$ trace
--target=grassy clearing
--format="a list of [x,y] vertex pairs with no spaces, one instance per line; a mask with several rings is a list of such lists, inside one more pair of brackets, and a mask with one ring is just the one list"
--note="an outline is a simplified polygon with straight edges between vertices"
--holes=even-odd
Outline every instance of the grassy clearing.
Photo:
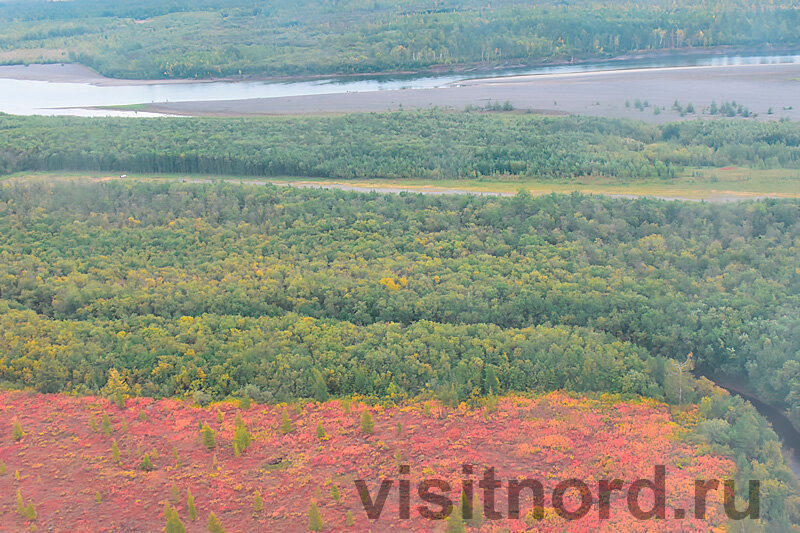
[[[800,198],[800,169],[776,169],[760,170],[727,167],[715,169],[689,169],[681,176],[671,179],[647,179],[634,181],[624,181],[603,177],[584,177],[567,182],[557,181],[487,179],[445,180],[405,179],[364,179],[342,180],[287,177],[265,178],[233,176],[170,174],[126,174],[124,179],[210,181],[233,180],[245,183],[268,183],[342,188],[371,189],[387,192],[403,189],[417,190],[421,192],[464,192],[513,194],[521,190],[527,190],[533,194],[566,193],[577,191],[585,193],[627,196],[654,196],[679,199],[743,199],[762,196]],[[98,172],[22,172],[0,178],[7,181],[35,179],[89,179],[101,181],[122,178],[117,174]]]

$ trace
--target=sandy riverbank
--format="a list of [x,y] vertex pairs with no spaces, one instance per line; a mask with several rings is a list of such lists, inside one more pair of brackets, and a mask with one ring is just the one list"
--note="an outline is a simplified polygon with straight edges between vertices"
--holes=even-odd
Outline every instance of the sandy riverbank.
[[140,80],[108,78],[83,65],[67,63],[68,64],[47,64],[13,65],[0,66],[0,78],[30,81],[40,81],[56,83],[65,83],[88,84],[104,87],[123,86],[160,85],[167,84],[204,83],[212,81],[224,81],[222,80],[193,80],[189,79],[157,80]]
[[[391,109],[419,109],[433,106],[463,108],[469,105],[482,106],[490,101],[501,102],[510,101],[515,108],[555,114],[581,114],[599,116],[632,118],[658,123],[684,118],[696,118],[698,114],[688,114],[683,117],[671,108],[676,99],[684,105],[691,102],[699,112],[713,102],[736,101],[764,119],[787,118],[800,121],[800,64],[769,64],[761,65],[677,67],[520,76],[468,80],[446,87],[430,89],[409,89],[239,100],[157,103],[146,106],[146,111],[182,115],[223,116],[308,114],[383,111]],[[636,109],[634,103],[638,99],[649,104],[643,111]]]

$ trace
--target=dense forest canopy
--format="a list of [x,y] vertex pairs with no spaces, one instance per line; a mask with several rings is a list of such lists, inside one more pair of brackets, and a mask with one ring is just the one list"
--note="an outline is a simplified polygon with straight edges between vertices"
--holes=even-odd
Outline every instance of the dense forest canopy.
[[68,2],[29,1],[0,4],[0,63],[77,61],[110,76],[133,78],[180,78],[251,75],[339,74],[418,70],[432,67],[449,68],[478,64],[517,64],[588,57],[609,57],[627,53],[690,47],[730,46],[800,46],[800,13],[792,2],[746,2],[730,0],[711,2],[671,2],[652,0],[645,2],[542,1],[414,0],[400,4],[383,0],[300,0],[291,2],[226,0],[111,2],[96,0],[76,0]]
[[719,206],[642,200],[624,201],[576,195],[495,199],[305,191],[287,188],[107,183],[103,184],[5,185],[0,190],[1,379],[46,390],[96,390],[106,382],[108,368],[120,368],[145,394],[168,395],[201,391],[221,397],[251,386],[257,398],[312,396],[320,380],[331,393],[414,394],[448,385],[460,399],[492,390],[607,390],[667,397],[676,393],[667,361],[693,352],[699,371],[747,378],[764,397],[784,404],[799,422],[797,354],[800,349],[798,243],[800,239],[800,204],[795,201],[768,201]]
[[176,118],[135,119],[131,118],[21,117],[0,114],[0,174],[28,170],[91,170],[129,172],[173,172],[227,175],[324,177],[339,178],[406,178],[451,179],[499,176],[567,180],[580,176],[596,175],[631,180],[652,177],[671,178],[687,167],[747,166],[753,168],[800,168],[800,124],[788,122],[758,122],[743,120],[699,120],[655,126],[636,121],[582,117],[547,117],[530,114],[443,111],[435,110],[355,114],[333,117],[275,117],[236,119]]

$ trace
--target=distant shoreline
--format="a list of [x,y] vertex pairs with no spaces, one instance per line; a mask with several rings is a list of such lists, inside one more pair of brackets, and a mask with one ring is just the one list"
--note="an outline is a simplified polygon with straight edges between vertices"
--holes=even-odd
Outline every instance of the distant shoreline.
[[530,61],[520,61],[486,64],[478,63],[434,66],[418,70],[382,71],[359,73],[336,73],[296,75],[261,75],[225,76],[213,78],[163,78],[155,79],[115,78],[104,76],[91,68],[78,63],[41,63],[0,65],[0,78],[34,81],[43,81],[73,83],[84,83],[99,86],[139,86],[144,85],[251,81],[260,82],[288,83],[328,79],[355,80],[361,79],[406,78],[480,73],[487,75],[481,77],[494,77],[501,73],[508,73],[502,77],[513,76],[514,71],[530,69],[599,63],[607,63],[611,70],[617,70],[613,65],[629,61],[676,57],[723,57],[727,55],[780,55],[796,53],[800,54],[800,49],[793,47],[734,47],[721,46],[706,48],[682,48],[651,50],[628,53],[613,57],[589,56],[579,58]]

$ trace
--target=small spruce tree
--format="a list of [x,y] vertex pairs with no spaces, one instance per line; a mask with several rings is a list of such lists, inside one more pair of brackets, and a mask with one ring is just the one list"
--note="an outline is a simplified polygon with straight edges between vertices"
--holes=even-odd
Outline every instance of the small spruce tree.
[[312,500],[311,506],[310,506],[308,514],[308,527],[309,531],[322,531],[324,526],[321,515],[316,502]]
[[1,460],[0,461],[0,475],[6,475],[7,473],[7,467],[5,463]]
[[153,466],[149,453],[145,453],[140,464],[140,469],[144,471],[151,471],[154,469]]
[[316,437],[320,439],[325,439],[326,435],[326,433],[323,426],[321,421],[320,421],[317,426],[316,431]]
[[214,432],[208,424],[203,424],[201,434],[201,439],[204,446],[209,450],[213,449],[216,445]]
[[179,518],[177,510],[173,508],[168,504],[166,504],[165,513],[166,522],[166,526],[165,533],[185,533],[186,529],[184,525]]
[[361,421],[361,429],[363,434],[368,435],[373,433],[374,427],[374,422],[371,414],[367,408],[362,412]]
[[35,509],[34,504],[30,501],[26,507],[25,506],[24,512],[24,516],[30,521],[35,521],[37,518],[37,513]]
[[35,521],[37,517],[37,512],[36,514],[35,508],[32,502],[30,502],[26,506],[22,496],[20,490],[17,491],[16,506],[18,514],[30,521]]
[[222,424],[224,420],[224,416],[222,412],[218,408],[216,416],[217,423]]
[[25,434],[23,430],[19,421],[15,420],[13,424],[12,432],[12,436],[13,440],[18,442],[23,438]]
[[293,424],[289,418],[287,410],[286,411],[285,407],[282,413],[282,418],[280,426],[280,430],[282,434],[287,434],[293,431]]
[[333,484],[331,487],[330,492],[332,499],[336,501],[339,501],[341,495],[337,485]]
[[348,527],[352,527],[355,523],[354,516],[351,510],[348,510],[346,516],[346,524]]
[[220,522],[212,511],[209,516],[207,526],[207,530],[211,533],[226,533],[226,530],[222,526]]
[[120,461],[120,451],[116,440],[115,438],[112,442],[112,448],[111,446],[112,455],[114,462],[118,464]]
[[445,529],[445,533],[466,533],[466,530],[463,517],[463,509],[461,505],[452,510],[451,514],[447,520]]
[[138,417],[140,421],[144,422],[145,421],[146,421],[147,416],[144,410],[142,409],[140,409]]
[[471,527],[479,530],[482,527],[484,519],[483,511],[483,507],[477,493],[475,492],[472,507],[472,517],[467,519],[467,524]]
[[190,521],[195,521],[197,518],[197,513],[194,501],[194,497],[189,489],[187,489],[187,495],[186,499],[188,516]]
[[238,448],[239,452],[242,453],[248,448],[252,440],[252,437],[248,431],[240,415],[237,415],[235,422],[234,441],[234,449]]
[[102,421],[102,428],[103,434],[107,437],[109,437],[111,433],[111,429],[110,420],[107,414],[104,413]]
[[258,513],[262,511],[263,509],[263,500],[260,491],[256,491],[255,495],[254,496],[254,512]]

